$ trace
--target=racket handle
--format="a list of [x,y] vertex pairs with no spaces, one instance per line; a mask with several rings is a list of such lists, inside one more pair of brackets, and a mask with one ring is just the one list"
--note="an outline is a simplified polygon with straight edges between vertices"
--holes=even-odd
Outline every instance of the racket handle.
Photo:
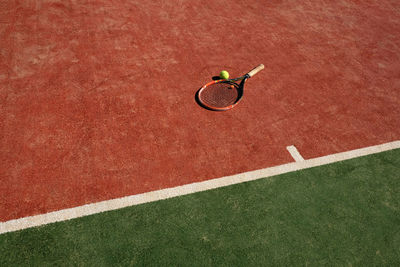
[[249,77],[252,77],[253,76],[263,69],[264,69],[264,65],[262,64],[260,64],[260,65],[256,67],[250,71],[248,73]]

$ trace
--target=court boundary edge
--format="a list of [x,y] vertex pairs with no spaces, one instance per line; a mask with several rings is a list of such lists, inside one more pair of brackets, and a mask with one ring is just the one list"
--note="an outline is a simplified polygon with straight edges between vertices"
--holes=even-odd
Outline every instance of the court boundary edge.
[[280,165],[228,176],[203,181],[159,190],[93,203],[43,214],[0,222],[0,234],[17,231],[25,229],[68,220],[95,214],[103,212],[115,210],[127,207],[146,203],[190,194],[236,184],[260,179],[305,169],[334,163],[350,159],[369,155],[400,148],[400,140],[373,146],[328,155],[310,159],[306,159],[303,161],[297,161]]

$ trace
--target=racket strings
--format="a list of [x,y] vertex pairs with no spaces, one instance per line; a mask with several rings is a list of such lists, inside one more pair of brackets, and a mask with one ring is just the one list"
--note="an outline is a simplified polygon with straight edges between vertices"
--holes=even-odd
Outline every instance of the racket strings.
[[237,102],[240,98],[240,90],[239,86],[235,83],[231,82],[221,82],[213,84],[206,87],[200,92],[199,97],[202,102],[207,105],[212,107],[221,108],[230,106]]

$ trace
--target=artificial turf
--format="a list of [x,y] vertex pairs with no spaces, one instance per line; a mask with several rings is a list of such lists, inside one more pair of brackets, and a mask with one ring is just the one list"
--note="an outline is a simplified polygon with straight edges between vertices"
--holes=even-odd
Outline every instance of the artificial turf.
[[0,235],[0,266],[17,265],[83,265],[104,266],[109,265],[200,266],[297,265],[377,265],[400,266],[400,149],[369,156],[218,189],[132,207],[6,234]]

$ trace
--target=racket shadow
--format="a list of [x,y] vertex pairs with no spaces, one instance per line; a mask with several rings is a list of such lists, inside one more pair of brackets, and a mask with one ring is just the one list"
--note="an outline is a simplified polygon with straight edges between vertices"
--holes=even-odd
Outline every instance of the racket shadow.
[[[202,87],[198,90],[197,91],[195,95],[195,100],[198,105],[203,108],[212,111],[226,111],[231,109],[239,103],[242,98],[243,94],[243,90],[245,81],[249,78],[247,77],[246,77],[238,84],[236,83],[231,81],[223,82],[224,83],[228,83],[231,88],[233,84],[234,85],[237,93],[236,100],[234,103],[229,103],[226,107],[228,108],[224,108],[218,109],[216,108],[214,109],[204,104],[203,103],[200,99],[200,93],[204,87]],[[214,76],[213,79],[216,77],[218,76]]]
[[[215,110],[211,109],[208,107],[202,104],[200,100],[199,99],[199,90],[200,92],[201,88],[199,88],[196,93],[195,96],[195,100],[198,105],[203,108],[211,111],[222,111],[220,110]],[[215,81],[215,80],[219,80],[221,79],[220,76],[213,76],[211,79]]]
[[[243,81],[238,85],[236,84],[238,91],[237,100],[227,109],[213,109],[203,104],[201,100],[200,102],[200,95],[199,97],[200,92],[203,87],[198,89],[195,94],[195,100],[198,105],[203,108],[207,110],[220,112],[229,110],[235,106],[239,103],[243,95],[243,89],[245,80],[241,80]],[[231,83],[234,84],[236,83]]]
[[211,109],[208,107],[202,104],[200,100],[199,99],[199,93],[201,89],[200,87],[195,94],[195,100],[198,105],[203,108],[207,110],[212,111],[218,112],[218,110],[215,110]]

